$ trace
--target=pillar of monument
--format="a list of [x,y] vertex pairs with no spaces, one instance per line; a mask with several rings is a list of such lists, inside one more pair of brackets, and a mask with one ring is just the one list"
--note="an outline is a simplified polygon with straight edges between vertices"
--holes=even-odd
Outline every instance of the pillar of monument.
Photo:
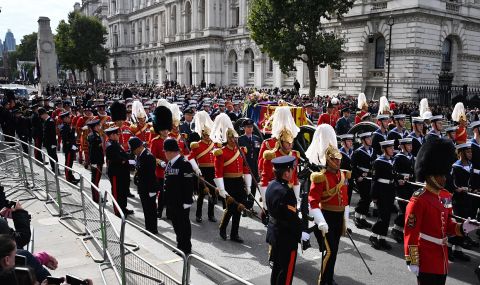
[[38,21],[39,27],[38,31],[37,52],[38,61],[40,69],[40,77],[39,79],[41,88],[45,89],[48,85],[52,86],[58,84],[57,66],[57,56],[52,31],[50,25],[50,19],[47,17],[40,17]]

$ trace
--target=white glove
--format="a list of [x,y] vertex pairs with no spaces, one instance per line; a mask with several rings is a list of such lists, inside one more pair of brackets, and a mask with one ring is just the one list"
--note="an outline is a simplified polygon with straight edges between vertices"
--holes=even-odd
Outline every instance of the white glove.
[[295,196],[299,205],[300,205],[300,185],[294,185],[293,188]]
[[247,195],[250,195],[251,192],[252,178],[251,174],[244,174],[244,179],[247,192]]
[[128,161],[130,165],[135,165],[136,163],[136,161],[134,160],[130,160]]
[[91,164],[92,169],[93,168],[97,168],[97,165],[95,164]]
[[477,224],[478,222],[475,220],[471,220],[469,216],[467,220],[463,222],[462,227],[463,230],[465,234],[471,233],[470,232],[480,228]]
[[302,232],[301,240],[304,241],[308,241],[310,238],[310,234],[306,233],[307,232]]
[[149,197],[151,197],[151,198],[156,196],[158,194],[154,192],[150,192],[152,193],[149,193]]
[[267,187],[260,187],[260,192],[262,199],[263,207],[265,210],[269,210],[267,209],[266,198],[266,191]]
[[358,177],[357,180],[357,182],[362,182],[363,181],[363,177]]
[[56,145],[52,145],[51,147],[52,149],[56,149],[58,147]]
[[78,149],[74,144],[71,148],[71,150],[76,151]]
[[350,210],[348,205],[345,207],[344,216],[346,228],[349,228],[349,216]]
[[219,190],[219,196],[223,197],[221,198],[226,198],[226,193],[225,189],[224,182],[223,178],[214,178],[214,181],[216,185]]
[[194,160],[196,159],[190,159],[189,161],[192,166],[193,169],[195,173],[199,176],[203,175],[202,174],[202,173],[196,161]]
[[190,204],[183,204],[183,208],[186,209],[190,208],[192,205]]
[[408,270],[413,273],[417,276],[419,275],[419,266],[417,265],[408,265]]
[[314,217],[314,221],[317,225],[319,229],[320,230],[321,230],[323,235],[326,235],[324,234],[328,233],[328,225],[325,220],[321,211],[319,208],[315,208],[317,209],[310,209],[310,215]]

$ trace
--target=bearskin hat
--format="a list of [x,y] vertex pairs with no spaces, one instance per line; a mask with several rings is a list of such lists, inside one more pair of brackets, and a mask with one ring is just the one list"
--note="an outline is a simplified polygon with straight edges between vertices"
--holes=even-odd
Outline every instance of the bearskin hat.
[[435,175],[445,175],[451,172],[452,164],[456,161],[455,148],[451,141],[441,138],[433,138],[428,140],[423,144],[418,153],[415,165],[415,174],[418,181],[425,181],[426,176]]
[[121,120],[126,120],[127,116],[127,109],[125,104],[120,103],[117,101],[115,101],[110,107],[111,118],[113,122]]
[[127,88],[123,90],[123,98],[124,100],[128,98],[132,98],[133,96],[133,95],[132,91],[128,88]]
[[155,132],[159,133],[160,131],[167,130],[171,130],[172,128],[173,122],[172,117],[172,113],[168,107],[163,106],[159,106],[154,110],[154,114],[153,125]]

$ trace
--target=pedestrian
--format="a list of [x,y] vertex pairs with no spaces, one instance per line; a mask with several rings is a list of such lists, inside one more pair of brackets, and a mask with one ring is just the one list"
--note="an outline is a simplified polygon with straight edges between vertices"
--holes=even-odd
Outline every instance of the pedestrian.
[[136,164],[135,166],[136,170],[134,179],[134,183],[137,187],[143,209],[145,222],[145,229],[151,233],[156,234],[158,233],[158,229],[156,213],[156,179],[155,174],[156,160],[149,150],[145,147],[144,142],[137,137],[134,136],[129,139],[129,144],[131,151],[136,155]]
[[55,174],[56,170],[56,163],[58,162],[57,151],[56,153],[57,148],[56,127],[55,121],[48,115],[47,111],[43,108],[39,108],[38,114],[43,121],[43,144],[47,151],[47,153],[50,158],[50,162],[52,170]]
[[87,138],[88,149],[88,153],[87,157],[91,167],[91,181],[92,185],[91,189],[92,195],[92,199],[97,203],[101,200],[98,191],[99,187],[99,183],[101,178],[104,161],[104,157],[103,140],[99,132],[101,128],[100,124],[100,120],[96,119],[90,121],[86,124],[91,131]]
[[192,246],[191,243],[191,224],[189,216],[191,207],[193,203],[193,194],[194,180],[193,169],[191,164],[181,155],[179,146],[176,140],[170,138],[165,140],[164,145],[165,155],[168,161],[165,172],[165,186],[166,206],[171,215],[172,225],[176,234],[177,248],[187,255],[191,253]]
[[70,112],[67,111],[60,114],[59,116],[62,120],[62,124],[60,128],[60,133],[63,147],[63,151],[65,155],[65,176],[67,181],[73,184],[77,184],[80,180],[75,178],[72,172],[73,164],[75,160],[75,155],[77,150],[75,134],[75,130],[70,126],[71,120]]
[[337,120],[335,128],[336,130],[337,135],[342,135],[347,134],[350,129],[351,129],[350,114],[351,110],[347,107],[346,107],[341,110],[342,117],[341,118]]
[[38,104],[34,104],[33,103],[32,108],[33,113],[30,119],[31,120],[32,132],[32,136],[35,148],[34,151],[34,158],[41,163],[43,163],[43,159],[42,154],[40,150],[42,149],[43,131],[43,122],[38,113],[39,108]]

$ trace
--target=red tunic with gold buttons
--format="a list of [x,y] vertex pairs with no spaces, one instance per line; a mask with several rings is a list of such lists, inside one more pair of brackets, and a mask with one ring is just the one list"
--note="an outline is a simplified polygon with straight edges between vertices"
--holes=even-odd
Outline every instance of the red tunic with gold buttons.
[[292,186],[295,185],[299,185],[298,175],[297,168],[299,161],[300,156],[299,152],[294,150],[289,153],[284,153],[281,149],[277,149],[274,153],[273,150],[264,152],[263,162],[263,166],[261,174],[261,181],[260,183],[262,187],[267,187],[270,181],[275,179],[273,168],[272,159],[279,157],[288,155],[296,157],[296,159],[294,167],[294,171],[291,179],[288,183]]
[[361,118],[368,112],[361,110],[363,111],[357,112],[357,113],[355,117],[355,124],[357,124],[361,122],[362,120]]
[[235,147],[231,148],[231,147],[227,145],[220,149],[216,149],[214,152],[215,159],[214,160],[215,174],[215,178],[236,178],[241,177],[245,174],[249,174],[248,167],[245,166],[243,159],[240,153],[240,151],[246,152],[244,147],[241,147],[241,150]]
[[448,257],[447,236],[462,236],[461,224],[455,222],[449,215],[451,210],[442,204],[442,195],[423,188],[414,193],[407,206],[405,216],[404,239],[404,251],[407,264],[414,265],[418,265],[420,272],[434,274],[448,274]]
[[151,125],[150,123],[147,123],[142,125],[138,124],[131,124],[130,127],[131,134],[137,137],[142,141],[148,144],[149,144],[150,133]]
[[326,124],[330,124],[334,129],[339,118],[338,114],[335,112],[331,114],[325,113],[323,113],[319,118],[317,125]]
[[150,150],[151,152],[157,160],[155,174],[157,178],[162,179],[164,178],[165,170],[160,164],[158,160],[160,160],[166,163],[168,162],[163,147],[164,142],[166,138],[162,138],[162,136],[161,135],[157,135],[151,140],[150,145]]
[[172,138],[177,140],[178,144],[182,154],[185,156],[188,156],[189,152],[189,151],[185,143],[185,141],[183,137],[178,133],[176,133],[170,132],[168,135],[169,138]]
[[215,144],[211,141],[201,140],[197,142],[192,142],[190,145],[190,152],[188,158],[188,160],[194,159],[196,160],[199,167],[214,167],[214,159],[213,150],[215,146]]
[[277,141],[277,139],[273,137],[263,141],[260,148],[258,159],[258,173],[260,173],[261,174],[263,170],[263,153],[267,150],[271,150],[275,148]]
[[348,180],[350,177],[350,171],[338,171],[334,173],[324,170],[324,171],[312,173],[311,178],[311,182],[312,182],[308,198],[311,209],[318,209],[337,212],[343,212],[348,204]]
[[128,141],[132,135],[131,131],[130,130],[130,123],[126,121],[124,121],[122,127],[119,128],[119,143],[123,148],[126,151],[130,150],[129,149]]
[[455,141],[457,144],[461,144],[466,143],[467,139],[467,132],[465,127],[459,126],[457,130],[456,131]]

